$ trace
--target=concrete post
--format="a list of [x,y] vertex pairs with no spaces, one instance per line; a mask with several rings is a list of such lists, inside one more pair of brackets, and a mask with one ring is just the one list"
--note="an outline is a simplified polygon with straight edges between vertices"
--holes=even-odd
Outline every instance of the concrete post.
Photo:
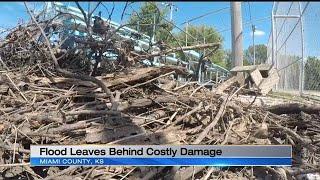
[[231,16],[232,30],[231,34],[232,38],[232,53],[233,67],[238,66],[243,66],[243,45],[242,41],[243,41],[242,21],[241,6],[241,2],[231,2]]

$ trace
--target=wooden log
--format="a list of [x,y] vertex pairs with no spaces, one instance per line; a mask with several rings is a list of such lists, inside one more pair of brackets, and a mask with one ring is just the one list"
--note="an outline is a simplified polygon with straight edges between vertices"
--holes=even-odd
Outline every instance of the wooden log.
[[234,73],[235,72],[249,72],[253,71],[257,69],[261,71],[267,71],[271,69],[272,67],[272,65],[264,64],[259,64],[261,65],[257,65],[243,66],[237,66],[230,70],[230,72]]
[[235,83],[239,82],[237,83],[242,84],[243,81],[244,83],[244,75],[239,73],[239,74],[236,75],[230,78],[224,82],[220,84],[217,88],[214,88],[213,91],[215,91],[216,94],[223,94],[224,89],[225,90]]
[[91,125],[91,123],[87,123],[83,121],[78,122],[73,124],[65,124],[62,126],[55,128],[49,129],[48,132],[51,133],[68,133],[68,132],[73,130],[84,129]]
[[319,114],[320,112],[320,105],[309,105],[296,103],[293,103],[289,104],[282,104],[273,106],[266,108],[269,111],[275,114],[279,114],[277,115],[284,114],[297,114],[301,112],[302,111],[309,114]]
[[[96,77],[97,79],[102,81],[106,86],[108,88],[110,88],[114,90],[119,89],[126,87],[128,86],[126,85],[134,85],[136,84],[145,82],[152,79],[160,76],[161,75],[166,74],[173,71],[177,74],[187,75],[188,73],[186,69],[186,68],[178,66],[163,66],[161,67],[153,67],[134,69],[127,73],[113,74],[109,74],[104,76],[100,76]],[[58,77],[60,78],[51,78],[49,79],[44,77],[42,78],[34,78],[33,82],[38,82],[42,84],[43,85],[48,86],[51,84],[70,84],[70,86],[74,85],[90,87],[94,87],[97,86],[93,83],[89,81],[85,81],[74,78]]]
[[138,145],[136,144],[143,145],[147,145],[166,144],[176,144],[174,145],[182,144],[181,139],[183,139],[187,137],[186,132],[175,128],[168,128],[168,129],[156,132],[144,133],[134,135],[117,140],[107,143],[109,146],[109,144],[134,145]]
[[0,141],[0,147],[1,151],[6,150],[18,152],[29,154],[30,152],[31,151],[26,149],[20,148],[19,148],[15,147],[17,148],[11,147],[7,145],[1,140]]
[[113,126],[95,128],[95,127],[86,129],[86,137],[85,139],[87,143],[95,143],[99,142],[102,143],[106,143],[114,141],[122,138],[127,137],[133,136],[137,134],[144,133],[144,129],[134,124],[128,123],[130,124],[124,125],[126,124],[122,125],[111,127]]
[[148,123],[154,121],[155,121],[166,116],[166,112],[162,110],[158,110],[149,115],[145,117],[138,117],[138,116],[133,118],[132,121],[134,124],[140,126],[146,123]]
[[[118,109],[119,111],[123,111],[130,110],[138,108],[147,108],[154,105],[164,103],[177,103],[179,102],[192,106],[200,101],[199,100],[195,98],[191,98],[187,96],[177,96],[179,97],[173,96],[168,95],[170,96],[161,95],[163,96],[158,96],[154,98],[149,98],[135,99],[128,101],[130,102],[124,101],[126,102],[120,102],[119,105]],[[64,114],[67,116],[82,115],[117,115],[120,113],[117,111],[108,110],[103,110],[85,109],[87,110],[70,111]],[[111,104],[107,104],[108,106]]]
[[268,77],[263,79],[259,85],[259,87],[258,87],[262,95],[267,95],[278,82],[280,79],[279,75],[276,69],[274,68],[272,68],[269,72],[269,73]]
[[6,94],[8,92],[9,88],[9,86],[5,84],[1,84],[0,87],[0,94]]
[[206,167],[202,166],[192,166],[194,167],[190,167],[189,166],[188,171],[176,171],[178,172],[174,175],[173,179],[176,180],[180,180],[191,179],[192,175],[194,175],[202,171],[204,171],[202,170]]
[[170,81],[168,82],[167,82],[160,87],[164,89],[167,90],[172,90],[176,85],[176,81]]
[[119,109],[123,110],[137,108],[146,108],[152,106],[156,104],[167,103],[174,103],[181,102],[192,106],[196,103],[200,101],[199,100],[195,98],[191,98],[187,96],[178,96],[169,95],[169,96],[162,95],[154,98],[150,98],[136,99],[132,100],[128,103],[127,104],[125,103],[120,104],[120,105]]
[[225,111],[225,107],[226,107],[228,102],[228,98],[224,98],[224,100],[220,106],[220,107],[215,117],[211,123],[200,133],[196,140],[193,141],[192,144],[198,144],[208,135],[209,131],[211,131],[215,126],[223,115],[224,115]]
[[112,79],[111,78],[105,79],[102,77],[96,77],[99,79],[101,78],[102,81],[107,84],[107,87],[114,89],[119,89],[127,86],[125,84],[129,85],[133,85],[144,82],[157,77],[163,74],[165,74],[174,71],[178,74],[182,74],[187,75],[188,73],[186,69],[187,68],[175,66],[163,66],[159,68],[155,67],[143,68],[141,68],[134,70],[127,74],[122,74]]
[[261,82],[263,79],[263,78],[259,70],[257,69],[253,71],[250,73],[250,75],[252,80],[255,84],[257,87],[258,87]]
[[221,44],[219,43],[210,43],[206,44],[201,44],[192,46],[180,47],[176,47],[168,50],[152,53],[154,54],[142,55],[137,57],[137,58],[142,59],[148,59],[154,57],[163,55],[173,53],[173,52],[184,51],[198,49],[214,48],[214,51],[218,50]]

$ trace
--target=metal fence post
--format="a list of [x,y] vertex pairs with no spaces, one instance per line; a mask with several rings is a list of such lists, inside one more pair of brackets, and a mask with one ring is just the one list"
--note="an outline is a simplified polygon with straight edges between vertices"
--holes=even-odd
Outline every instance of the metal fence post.
[[[272,38],[272,63],[273,67],[275,64],[278,69],[278,64],[277,62],[275,52],[276,54],[275,33],[275,24],[274,20],[275,22],[274,13],[274,7],[275,3],[274,3],[272,8],[271,15],[271,21],[272,21],[271,25],[272,29],[271,28]],[[275,89],[278,90],[278,85],[277,83]]]
[[271,51],[272,55],[272,64],[275,64],[274,59],[275,61],[274,54],[274,20],[273,13],[273,9],[272,7],[271,16],[271,30],[272,36],[271,34],[272,38],[271,36],[272,40],[272,44],[271,42],[272,48],[272,53]]
[[202,69],[201,68],[201,63],[199,68],[198,75],[198,81],[199,85],[201,82],[201,78],[202,72],[201,74]]
[[152,36],[153,41],[155,41],[156,31],[156,14],[153,14],[153,38]]
[[252,35],[253,45],[253,65],[256,65],[256,59],[255,44],[255,25],[252,25],[252,29],[253,37]]
[[216,80],[216,84],[218,84],[218,81],[219,73],[216,69],[216,78],[215,76]]
[[301,28],[300,26],[301,34],[301,56],[302,56],[300,67],[299,84],[299,93],[301,97],[303,95],[304,85],[304,70],[305,66],[304,63],[305,58],[304,55],[304,30],[303,17],[302,17],[303,15],[301,9],[301,3],[299,2],[298,1],[299,5],[300,18],[300,22]]
[[187,42],[188,44],[188,30],[189,22],[187,22],[186,27],[185,33],[186,31],[185,36],[185,46],[188,46]]

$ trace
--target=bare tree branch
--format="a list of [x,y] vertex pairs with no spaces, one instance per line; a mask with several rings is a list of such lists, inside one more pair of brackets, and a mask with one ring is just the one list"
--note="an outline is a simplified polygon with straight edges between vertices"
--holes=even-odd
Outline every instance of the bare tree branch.
[[82,80],[89,81],[90,81],[96,84],[100,87],[101,87],[103,91],[108,95],[106,96],[110,96],[110,100],[112,104],[112,108],[113,110],[117,110],[117,106],[118,106],[113,97],[112,93],[103,82],[94,77],[85,75],[77,74],[67,71],[61,68],[53,51],[51,47],[51,45],[48,39],[45,34],[44,30],[43,29],[38,23],[35,18],[30,11],[26,3],[27,2],[24,2],[26,9],[32,20],[34,22],[41,32],[42,36],[43,35],[48,48],[51,56],[51,58],[55,66],[55,69],[64,76],[67,77],[77,78]]

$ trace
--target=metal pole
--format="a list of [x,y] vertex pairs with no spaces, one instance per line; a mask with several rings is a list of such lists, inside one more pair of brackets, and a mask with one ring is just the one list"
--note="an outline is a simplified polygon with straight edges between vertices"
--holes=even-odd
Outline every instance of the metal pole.
[[[278,64],[276,56],[276,45],[277,41],[275,40],[278,39],[274,36],[276,35],[275,22],[274,11],[275,1],[273,4],[271,15],[272,25],[271,23],[272,27],[272,63],[273,67],[275,64],[276,68],[277,70],[278,68]],[[278,90],[278,84],[280,83],[277,83],[275,87],[276,90]]]
[[187,44],[188,39],[187,34],[188,36],[188,31],[189,21],[186,25],[186,32],[185,37],[186,35],[185,40],[186,38],[185,45],[185,46],[189,46]]
[[255,65],[256,64],[255,53],[255,27],[256,26],[252,25],[253,39],[253,64]]
[[297,15],[274,15],[274,18],[298,18],[301,16]]
[[170,3],[170,21],[172,21],[173,9],[173,5],[174,4]]
[[298,1],[299,5],[300,18],[300,22],[301,28],[300,26],[301,36],[301,47],[302,45],[301,53],[302,57],[300,66],[299,85],[299,93],[301,97],[303,95],[304,85],[304,72],[305,74],[304,70],[305,66],[304,61],[305,57],[304,56],[304,27],[303,20],[302,16],[303,16],[301,9],[301,3],[299,2]]
[[231,33],[232,39],[232,50],[233,66],[242,66],[243,64],[243,54],[242,39],[243,34],[242,29],[242,23],[241,6],[241,2],[231,2],[231,15],[232,31],[232,35]]
[[272,63],[274,66],[275,62],[275,41],[274,41],[275,39],[274,34],[275,36],[274,29],[274,19],[273,10],[272,8],[271,17],[271,21],[272,21],[271,25],[272,29],[271,28],[272,34]]
[[198,83],[200,84],[201,83],[201,79],[202,73],[201,74],[202,69],[201,68],[201,64],[199,69],[198,76]]
[[216,84],[218,84],[218,81],[219,73],[216,69]]
[[156,24],[155,26],[156,22],[156,17],[154,13],[153,16],[153,37],[152,38],[155,43],[155,38]]
[[[203,44],[207,43],[205,41],[205,37],[204,35],[203,37]],[[203,52],[205,56],[206,51],[204,47]],[[203,36],[204,34],[204,33],[203,31]]]
[[139,13],[135,13],[135,16],[138,17],[137,24],[137,31],[140,32],[140,20],[138,14]]

